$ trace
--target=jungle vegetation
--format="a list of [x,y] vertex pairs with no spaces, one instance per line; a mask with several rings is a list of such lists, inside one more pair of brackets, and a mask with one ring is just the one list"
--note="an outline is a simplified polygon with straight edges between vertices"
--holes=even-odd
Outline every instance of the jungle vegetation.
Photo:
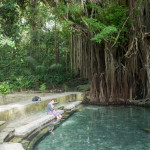
[[37,90],[44,84],[48,88],[52,88],[60,86],[73,77],[73,73],[70,73],[69,56],[69,40],[63,36],[65,36],[60,26],[53,15],[52,16],[51,8],[43,3],[42,1],[37,0],[29,1],[25,1],[5,0],[0,3],[0,82],[6,85],[9,85],[10,89],[13,89],[13,91],[33,89]]
[[[29,85],[28,88],[34,88],[39,85],[45,83],[50,86],[63,83],[68,80],[70,80],[73,74],[79,74],[81,78],[88,79],[91,86],[90,91],[90,96],[92,100],[101,103],[116,103],[120,101],[126,102],[129,99],[140,99],[145,98],[149,93],[149,62],[150,28],[150,0],[64,0],[33,0],[29,1],[25,0],[13,0],[7,1],[3,0],[0,4],[0,57],[0,81],[8,81],[10,85],[15,83],[20,85]],[[51,21],[53,21],[54,25],[52,29],[47,28]]]

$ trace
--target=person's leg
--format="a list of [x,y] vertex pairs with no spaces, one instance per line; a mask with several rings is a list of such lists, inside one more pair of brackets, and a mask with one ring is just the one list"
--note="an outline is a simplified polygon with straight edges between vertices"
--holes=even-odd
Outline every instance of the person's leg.
[[60,120],[62,117],[62,115],[59,115]]
[[59,120],[60,119],[59,116],[56,116],[56,119]]
[[53,130],[54,130],[54,127],[52,127],[49,131],[53,136],[55,134]]
[[59,114],[57,113],[55,113],[55,116],[57,120],[61,119],[59,118]]
[[54,116],[55,116],[57,120],[60,119],[61,119],[61,117],[60,113],[56,112],[55,114],[54,112]]

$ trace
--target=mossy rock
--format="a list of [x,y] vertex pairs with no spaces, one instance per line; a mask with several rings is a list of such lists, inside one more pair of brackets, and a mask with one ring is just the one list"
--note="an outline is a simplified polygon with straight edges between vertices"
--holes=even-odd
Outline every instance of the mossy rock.
[[90,84],[83,84],[85,85],[81,85],[77,86],[77,90],[80,91],[89,91],[90,89]]
[[150,105],[150,99],[148,100],[147,101],[146,99],[145,104]]
[[78,86],[83,85],[85,85],[89,83],[90,82],[86,79],[79,78],[75,78],[75,79],[68,81],[67,86],[68,84],[69,90],[70,91],[76,91]]
[[143,101],[138,102],[139,105],[145,105],[145,100],[141,100]]
[[8,142],[18,143],[22,141],[22,138],[20,137],[14,137]]

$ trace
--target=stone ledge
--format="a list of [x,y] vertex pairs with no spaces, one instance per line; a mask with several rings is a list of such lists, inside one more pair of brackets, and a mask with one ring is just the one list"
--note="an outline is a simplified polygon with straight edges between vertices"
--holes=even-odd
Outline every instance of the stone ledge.
[[7,128],[3,129],[0,133],[0,144],[1,144],[9,139],[14,135],[15,129],[13,128]]
[[24,150],[24,147],[23,149],[22,144],[18,143],[3,143],[5,144],[0,144],[0,150]]
[[71,103],[65,106],[64,105],[64,110],[70,110],[74,109],[74,108],[82,103],[82,101],[74,101],[76,102],[71,102]]
[[6,125],[6,121],[0,121],[0,132]]
[[20,118],[23,116],[27,116],[26,115],[38,112],[42,110],[45,110],[45,108],[49,102],[49,99],[56,99],[57,102],[68,102],[78,100],[82,100],[83,98],[83,94],[80,92],[64,92],[66,93],[61,93],[46,97],[41,97],[42,101],[36,102],[32,102],[32,100],[22,101],[23,102],[14,103],[6,105],[0,106],[0,120],[9,121]]
[[135,104],[133,105],[141,106],[150,107],[150,99],[148,97],[147,99],[135,100],[129,100],[129,104]]
[[[19,127],[15,129],[15,136],[20,137],[25,137],[31,133],[38,128],[54,119],[56,117],[53,115],[48,115],[44,116],[44,117],[34,121],[26,125]],[[62,110],[57,111],[61,114],[62,114],[65,112]]]
[[0,121],[0,126],[4,125],[6,122],[7,121]]
[[[52,115],[42,114],[42,118],[40,115],[41,118],[40,119],[38,118],[39,114],[38,112],[38,116],[35,118],[36,117],[32,117],[34,121],[28,123],[27,121],[24,126],[22,123],[22,125],[15,128],[15,126],[13,125],[8,125],[5,129],[1,130],[4,132],[1,132],[0,137],[0,144],[1,142],[0,148],[3,147],[3,149],[1,150],[14,150],[12,149],[8,149],[12,146],[10,145],[14,146],[14,149],[17,150],[22,150],[20,146],[22,146],[23,145],[18,145],[20,149],[18,149],[16,148],[17,144],[19,144],[20,143],[16,143],[16,145],[11,145],[15,143],[10,144],[12,143],[4,143],[2,142],[9,141],[5,139],[10,139],[10,137],[15,136],[13,135],[20,137],[25,137],[33,133],[37,129],[53,120],[55,117]],[[68,110],[68,109],[71,110],[77,106],[81,104],[82,101],[76,101],[67,103],[59,104],[57,105],[62,106]],[[64,114],[64,110],[56,110],[62,114],[63,112]],[[31,117],[29,120],[31,121]],[[27,118],[26,120],[28,120]],[[36,119],[37,118],[39,119]]]
[[[54,115],[47,115],[37,120],[31,122],[27,124],[17,128],[15,128],[15,136],[20,137],[25,137],[29,135],[31,133],[38,128],[51,121],[55,118]],[[76,102],[71,102],[66,104],[62,104],[64,105],[64,109],[66,110],[70,110],[74,108],[82,103],[82,101],[74,101]],[[57,112],[59,112],[61,114],[65,113],[64,112],[64,110],[57,110]]]

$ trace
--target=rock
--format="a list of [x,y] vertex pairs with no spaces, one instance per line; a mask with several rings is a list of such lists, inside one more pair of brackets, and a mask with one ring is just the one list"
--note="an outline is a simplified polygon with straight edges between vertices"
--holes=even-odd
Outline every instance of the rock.
[[149,99],[145,101],[145,103],[146,105],[150,105],[150,99]]
[[0,133],[0,144],[1,144],[6,141],[10,139],[10,138],[14,136],[14,130],[15,132],[14,128],[7,128],[3,129]]
[[140,105],[145,105],[145,100],[142,100],[137,103]]
[[85,91],[89,91],[90,89],[90,84],[83,84],[85,85],[81,85],[77,86],[77,90],[80,91],[84,92]]
[[22,144],[18,143],[5,143],[0,145],[0,150],[24,150],[24,147],[23,149]]

